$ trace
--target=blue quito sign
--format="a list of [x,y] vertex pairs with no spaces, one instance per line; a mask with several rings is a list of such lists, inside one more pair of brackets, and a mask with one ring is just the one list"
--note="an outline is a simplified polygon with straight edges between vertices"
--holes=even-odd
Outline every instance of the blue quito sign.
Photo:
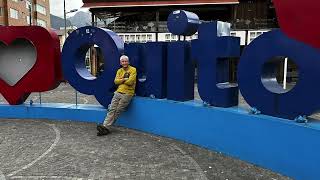
[[[229,75],[229,58],[240,57],[240,38],[230,36],[230,24],[216,21],[208,22],[201,22],[195,14],[180,10],[169,15],[168,22],[169,30],[178,35],[191,35],[198,30],[198,39],[187,42],[183,41],[177,42],[162,42],[134,43],[124,46],[123,42],[114,32],[94,27],[86,27],[76,30],[69,36],[63,49],[63,69],[65,77],[73,87],[82,93],[94,95],[101,104],[107,107],[112,97],[113,81],[114,75],[118,66],[119,57],[124,51],[131,59],[133,65],[137,67],[138,72],[137,95],[161,99],[165,98],[178,101],[185,101],[193,99],[195,64],[198,69],[198,88],[201,99],[208,105],[219,107],[229,107],[238,105],[238,94],[239,90],[237,85],[228,83]],[[280,30],[274,30],[260,36],[247,47],[240,59],[238,70],[238,80],[241,93],[250,106],[267,115],[278,117],[293,119],[299,116],[309,116],[320,108],[319,94],[320,86],[313,82],[318,75],[317,70],[320,69],[319,50],[304,43],[288,37]],[[290,57],[297,65],[299,69],[299,80],[293,89],[285,92],[278,84],[275,77],[275,66],[271,59],[278,56]],[[86,52],[92,44],[97,44],[102,50],[104,56],[107,61],[103,74],[97,78],[92,77],[85,68],[83,61]]]

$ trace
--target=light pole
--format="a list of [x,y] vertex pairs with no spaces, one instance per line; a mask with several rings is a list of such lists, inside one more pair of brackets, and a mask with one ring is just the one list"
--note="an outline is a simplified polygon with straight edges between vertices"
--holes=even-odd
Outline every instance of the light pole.
[[64,24],[65,23],[64,27],[64,31],[65,39],[66,40],[67,31],[66,26],[67,26],[66,15],[66,4],[65,0],[64,1],[64,22],[65,20]]
[[66,16],[68,13],[72,13],[78,11],[78,9],[74,9],[68,12],[66,12],[66,4],[65,0],[64,1],[64,36],[65,36],[64,40],[66,40],[67,36],[67,20]]
[[65,39],[66,41],[67,35],[67,22],[66,15],[69,13],[77,12],[78,10],[79,9],[74,9],[68,12],[64,11],[65,12],[64,15],[64,21],[65,25],[64,26],[64,31]]
[[[68,12],[66,12],[66,4],[65,0],[64,1],[64,34],[65,38],[64,39],[64,44],[67,38],[67,20],[66,16],[69,12],[70,13],[78,11],[78,9],[74,9]],[[77,96],[78,98],[77,90],[75,90],[75,100],[76,106],[78,105]]]

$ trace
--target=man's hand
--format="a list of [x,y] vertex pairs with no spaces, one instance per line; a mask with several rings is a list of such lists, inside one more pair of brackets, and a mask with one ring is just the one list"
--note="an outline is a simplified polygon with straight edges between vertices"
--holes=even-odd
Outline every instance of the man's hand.
[[121,84],[128,80],[128,78],[120,78]]

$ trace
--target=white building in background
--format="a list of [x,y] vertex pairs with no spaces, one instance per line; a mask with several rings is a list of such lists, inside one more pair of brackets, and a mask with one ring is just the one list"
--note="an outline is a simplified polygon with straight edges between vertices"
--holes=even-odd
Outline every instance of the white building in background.
[[[236,37],[240,37],[240,45],[243,46],[250,44],[253,40],[262,34],[271,30],[272,29],[263,29],[259,30],[232,30],[229,35]],[[131,43],[135,42],[139,43],[150,42],[155,42],[156,40],[156,33],[118,33],[118,34],[122,39],[125,43]],[[167,42],[178,41],[179,37],[179,36],[171,34],[172,33],[158,33],[158,41],[163,42]],[[193,35],[185,37],[187,41],[188,41],[199,38],[197,33]],[[180,36],[180,40],[182,40],[185,38],[182,36]]]

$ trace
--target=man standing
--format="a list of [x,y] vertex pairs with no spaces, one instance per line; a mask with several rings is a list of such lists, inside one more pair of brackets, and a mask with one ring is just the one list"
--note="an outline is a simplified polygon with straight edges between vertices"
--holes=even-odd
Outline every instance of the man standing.
[[124,111],[131,101],[131,100],[135,93],[136,79],[137,73],[135,68],[129,65],[129,59],[127,56],[123,55],[120,58],[120,63],[122,67],[117,72],[114,82],[118,87],[114,94],[107,116],[104,121],[103,125],[98,125],[97,128],[98,132],[97,135],[100,136],[106,135],[110,133],[109,128],[116,121],[120,114]]

